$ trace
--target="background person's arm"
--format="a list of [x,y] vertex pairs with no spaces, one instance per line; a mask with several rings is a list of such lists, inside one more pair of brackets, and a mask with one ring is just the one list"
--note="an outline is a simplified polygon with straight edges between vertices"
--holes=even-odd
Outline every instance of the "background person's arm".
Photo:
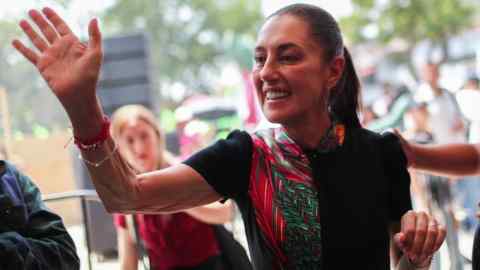
[[419,170],[431,172],[431,173],[455,176],[474,175],[480,174],[480,144],[458,144],[432,145],[428,146],[408,143],[408,144],[403,143],[402,147],[404,148],[411,167]]
[[127,229],[125,228],[117,228],[117,237],[119,257],[120,267],[121,270],[137,270],[138,266],[138,258],[136,246]]

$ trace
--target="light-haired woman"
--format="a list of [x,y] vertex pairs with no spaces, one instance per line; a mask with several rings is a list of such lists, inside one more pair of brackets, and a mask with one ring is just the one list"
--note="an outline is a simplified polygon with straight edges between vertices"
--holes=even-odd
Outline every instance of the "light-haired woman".
[[[126,270],[137,269],[137,263],[144,244],[145,250],[148,255],[152,269],[158,270],[185,269],[227,269],[221,255],[221,249],[217,240],[214,227],[210,224],[222,224],[231,220],[232,213],[231,204],[225,204],[215,203],[210,205],[195,208],[176,213],[159,215],[149,214],[122,215],[117,213],[114,218],[117,229],[119,253],[121,269]],[[119,148],[120,153],[137,172],[144,173],[167,167],[175,163],[175,159],[165,148],[164,132],[160,129],[152,112],[141,105],[127,105],[120,108],[113,114],[111,122],[111,133]]]

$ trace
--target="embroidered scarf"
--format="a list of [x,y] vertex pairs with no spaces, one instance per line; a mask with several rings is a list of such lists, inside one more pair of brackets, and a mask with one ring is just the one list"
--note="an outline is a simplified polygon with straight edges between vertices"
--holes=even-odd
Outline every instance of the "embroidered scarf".
[[[317,188],[314,183],[312,172],[308,159],[302,148],[288,136],[284,127],[256,132],[252,137],[254,145],[249,193],[256,216],[256,221],[276,259],[274,269],[319,269],[322,260],[321,233],[321,222],[319,218],[319,205]],[[322,152],[332,151],[343,144],[345,133],[345,125],[333,123],[316,150]]]

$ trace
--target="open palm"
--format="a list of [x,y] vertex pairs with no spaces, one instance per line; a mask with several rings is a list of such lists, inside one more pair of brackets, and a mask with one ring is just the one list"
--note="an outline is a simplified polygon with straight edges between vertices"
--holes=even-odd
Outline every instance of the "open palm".
[[96,19],[91,21],[89,27],[89,33],[90,39],[87,45],[83,44],[73,33],[63,20],[51,9],[47,8],[42,10],[43,14],[35,10],[31,10],[29,14],[31,18],[39,28],[43,35],[37,33],[25,19],[20,22],[21,27],[33,44],[38,49],[38,53],[26,47],[20,40],[13,40],[13,46],[33,64],[35,65],[53,92],[64,106],[68,106],[68,104],[82,104],[82,101],[86,100],[95,95],[95,89],[99,74],[102,58],[101,37]]

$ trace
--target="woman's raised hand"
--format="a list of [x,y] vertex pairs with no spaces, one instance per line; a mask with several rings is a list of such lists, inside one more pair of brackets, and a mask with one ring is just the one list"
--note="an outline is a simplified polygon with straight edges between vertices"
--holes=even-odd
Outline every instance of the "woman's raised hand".
[[33,50],[24,45],[20,40],[14,40],[12,44],[18,51],[34,65],[35,65],[44,79],[70,115],[69,111],[73,111],[85,105],[87,102],[95,100],[95,90],[99,75],[102,58],[101,34],[99,30],[98,23],[96,19],[91,20],[89,26],[89,40],[87,44],[82,43],[58,14],[49,8],[44,8],[41,12],[34,10],[30,10],[28,14],[41,31],[41,34],[36,32],[27,20],[20,21],[20,26],[29,38],[38,51]]

